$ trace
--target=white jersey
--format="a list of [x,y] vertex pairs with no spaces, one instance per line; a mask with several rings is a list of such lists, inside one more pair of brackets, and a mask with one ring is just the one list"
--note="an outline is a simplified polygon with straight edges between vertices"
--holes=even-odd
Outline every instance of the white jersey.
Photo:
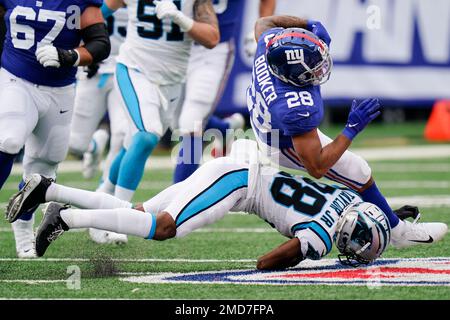
[[106,19],[108,30],[110,36],[111,48],[111,52],[109,57],[100,64],[100,68],[98,72],[102,74],[114,73],[116,64],[116,58],[119,53],[119,49],[122,44],[125,40],[127,33],[128,16],[128,12],[126,8],[120,8],[111,16]]
[[360,197],[352,191],[335,186],[327,185],[313,181],[304,177],[294,176],[271,167],[259,165],[250,166],[249,175],[249,186],[247,199],[232,211],[241,210],[254,213],[264,220],[286,237],[298,237],[303,245],[307,245],[308,259],[319,259],[325,255],[331,250],[337,222],[344,209],[350,205],[363,201]]
[[[187,34],[182,32],[179,26],[170,19],[159,20],[156,16],[154,1],[130,0],[126,0],[129,20],[128,21],[127,36],[125,41],[120,48],[120,52],[117,61],[125,65],[129,68],[133,68],[145,74],[150,81],[159,85],[169,85],[184,82],[187,70],[188,61],[193,40]],[[194,0],[173,0],[173,3],[188,17],[193,17],[193,10]]]

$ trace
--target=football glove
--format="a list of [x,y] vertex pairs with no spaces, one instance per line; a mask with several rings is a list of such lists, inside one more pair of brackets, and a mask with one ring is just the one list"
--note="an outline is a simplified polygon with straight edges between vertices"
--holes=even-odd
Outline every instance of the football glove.
[[307,25],[307,29],[313,33],[325,42],[329,48],[331,42],[331,38],[328,33],[326,29],[319,21],[309,20],[308,19]]
[[92,63],[92,64],[87,66],[83,69],[86,74],[88,79],[90,79],[94,77],[97,73],[100,67],[101,66],[97,63]]
[[37,59],[39,63],[45,67],[52,67],[56,68],[65,67],[73,67],[78,65],[80,58],[79,53],[75,50],[68,50],[57,48],[51,45],[47,45],[41,47],[36,50],[35,54]]
[[161,20],[167,18],[173,19],[173,22],[180,26],[181,31],[187,32],[193,28],[194,20],[187,16],[182,12],[178,9],[174,3],[170,1],[154,1],[156,8],[156,12],[157,18]]
[[353,100],[347,123],[342,133],[351,140],[359,133],[374,119],[381,113],[379,100],[371,98],[365,100],[359,104],[357,104],[356,100]]

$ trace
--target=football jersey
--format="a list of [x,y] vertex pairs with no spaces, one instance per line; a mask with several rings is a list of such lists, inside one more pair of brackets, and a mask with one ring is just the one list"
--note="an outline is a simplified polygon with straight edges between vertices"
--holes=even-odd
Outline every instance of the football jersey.
[[110,73],[114,73],[116,62],[117,55],[119,54],[119,49],[121,45],[125,40],[127,32],[128,17],[128,13],[126,8],[120,8],[112,15],[106,19],[108,30],[110,36],[111,48],[111,52],[109,57],[100,64],[99,73],[102,74]]
[[[121,45],[117,61],[125,65],[129,68],[133,68],[145,74],[151,82],[161,85],[169,85],[184,82],[192,43],[192,38],[187,33],[183,33],[178,25],[168,18],[161,20],[157,18],[155,11],[155,5],[153,0],[126,0],[129,20],[128,21],[127,36],[125,42]],[[193,17],[193,8],[194,0],[171,0],[187,17]]]
[[220,35],[220,42],[226,42],[230,40],[235,34],[239,16],[240,18],[240,13],[243,9],[244,3],[240,0],[213,0],[214,9],[217,15],[219,25]]
[[363,201],[360,197],[351,190],[316,182],[304,177],[294,176],[271,167],[258,165],[250,167],[249,180],[249,194],[247,198],[251,199],[248,211],[253,212],[268,223],[283,235],[290,238],[297,237],[304,243],[308,243],[308,259],[319,259],[328,253],[332,248],[333,240],[336,229],[337,222],[344,209],[351,205]]
[[257,44],[257,50],[255,56],[252,73],[252,82],[247,91],[247,103],[250,114],[251,125],[259,140],[270,146],[281,148],[289,148],[293,146],[291,137],[305,133],[319,126],[323,118],[323,103],[320,91],[320,86],[314,86],[310,85],[302,87],[298,87],[281,81],[270,73],[266,57],[266,46],[272,37],[282,30],[281,28],[274,28],[265,32],[261,35]]
[[7,30],[2,57],[2,67],[16,76],[38,85],[57,87],[67,86],[75,82],[77,68],[71,67],[54,68],[50,67],[45,68],[36,59],[35,52],[38,47],[45,45],[52,45],[58,48],[67,49],[73,49],[79,46],[81,41],[81,36],[77,21],[86,8],[90,6],[101,7],[102,0],[0,0],[0,4],[6,8],[5,20]]

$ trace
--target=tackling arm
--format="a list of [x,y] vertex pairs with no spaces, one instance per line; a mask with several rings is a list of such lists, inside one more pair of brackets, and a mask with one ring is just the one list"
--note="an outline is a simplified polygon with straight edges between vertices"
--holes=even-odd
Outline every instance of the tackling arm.
[[308,20],[292,16],[282,15],[284,16],[271,16],[259,18],[255,24],[255,38],[257,42],[262,33],[270,29],[278,27],[285,28],[297,27],[307,29]]
[[299,238],[294,238],[289,240],[273,250],[258,259],[257,264],[257,269],[262,270],[272,270],[283,269],[297,265],[300,262],[304,259],[301,249],[301,244]]

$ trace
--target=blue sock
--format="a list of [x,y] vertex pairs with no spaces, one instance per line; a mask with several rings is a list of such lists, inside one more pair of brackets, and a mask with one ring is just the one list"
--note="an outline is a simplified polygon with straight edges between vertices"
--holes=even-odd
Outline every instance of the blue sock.
[[121,148],[121,149],[111,164],[109,173],[108,175],[109,181],[115,185],[117,184],[119,173],[121,163],[124,156],[126,152],[126,150],[125,148]]
[[15,155],[8,154],[0,151],[0,191],[3,186],[3,185],[9,176],[11,172],[14,161]]
[[[21,215],[19,219],[20,220],[28,221],[31,220],[35,211],[35,209],[33,209]],[[22,189],[25,184],[25,183],[22,179],[18,186],[19,190]]]
[[183,136],[182,145],[180,149],[174,174],[174,183],[177,183],[183,181],[196,171],[199,165],[202,155],[202,137],[193,136],[189,135],[190,136]]
[[205,130],[212,129],[218,129],[221,133],[223,137],[226,137],[226,130],[230,128],[230,127],[229,123],[215,116],[211,116],[209,119],[208,123],[206,125]]
[[381,193],[378,188],[374,182],[372,186],[360,193],[364,201],[372,203],[378,206],[386,215],[389,221],[391,228],[394,228],[399,223],[399,219],[392,210],[385,198]]
[[145,164],[147,160],[154,148],[158,143],[159,137],[152,133],[140,131],[134,135],[130,146],[127,150],[121,162],[117,183],[118,186],[131,190],[136,190],[138,185],[142,178],[145,168]]

